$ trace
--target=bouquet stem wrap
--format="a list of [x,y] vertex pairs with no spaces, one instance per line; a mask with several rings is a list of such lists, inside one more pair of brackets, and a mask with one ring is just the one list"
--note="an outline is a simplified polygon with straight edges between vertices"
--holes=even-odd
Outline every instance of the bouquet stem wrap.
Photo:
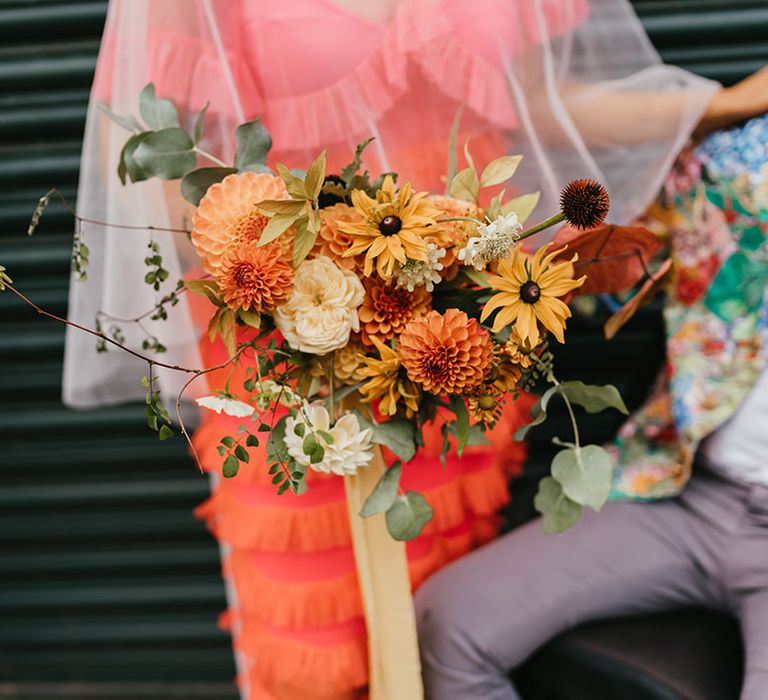
[[384,515],[380,514],[364,519],[359,514],[367,497],[387,468],[380,450],[377,446],[371,463],[355,475],[345,477],[347,501],[356,565],[364,607],[368,637],[369,669],[369,700],[422,700],[423,694],[415,619],[406,554],[405,543],[394,540],[387,530]]

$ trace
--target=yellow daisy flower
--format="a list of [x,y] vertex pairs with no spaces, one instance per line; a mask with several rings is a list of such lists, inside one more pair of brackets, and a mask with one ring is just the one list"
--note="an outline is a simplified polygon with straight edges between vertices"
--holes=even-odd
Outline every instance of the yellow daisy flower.
[[373,336],[371,340],[378,350],[381,358],[363,357],[365,365],[358,369],[358,375],[369,378],[359,389],[363,403],[370,403],[380,397],[379,409],[381,413],[392,416],[396,413],[398,401],[402,400],[406,408],[406,415],[409,419],[418,411],[421,392],[401,371],[401,363],[397,352]]
[[566,304],[559,298],[583,284],[585,276],[575,280],[573,263],[579,258],[576,254],[570,261],[553,263],[553,259],[563,252],[564,248],[545,255],[550,244],[545,244],[530,258],[516,248],[512,257],[500,260],[496,274],[490,277],[489,282],[491,287],[498,292],[486,304],[481,316],[483,322],[494,310],[501,309],[494,320],[493,332],[498,332],[504,327],[513,323],[521,342],[534,347],[540,342],[539,322],[556,337],[559,342],[564,342],[564,331],[566,320],[572,315]]
[[352,246],[345,251],[343,257],[351,257],[365,252],[364,276],[372,275],[374,260],[379,275],[387,280],[393,276],[397,263],[403,264],[409,259],[428,262],[427,243],[423,237],[437,231],[436,217],[441,214],[425,197],[427,193],[413,193],[410,183],[406,183],[396,192],[393,178],[387,175],[374,200],[362,190],[352,190],[351,197],[354,208],[364,217],[362,222],[338,222],[339,229],[352,238]]

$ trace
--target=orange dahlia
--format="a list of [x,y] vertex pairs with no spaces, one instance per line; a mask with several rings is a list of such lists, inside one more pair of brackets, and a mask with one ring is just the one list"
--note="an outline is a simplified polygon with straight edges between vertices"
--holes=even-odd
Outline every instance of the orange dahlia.
[[201,201],[194,215],[191,239],[206,271],[215,274],[221,265],[225,255],[229,250],[258,240],[270,219],[257,211],[256,206],[264,200],[285,198],[287,194],[282,179],[266,173],[245,172],[230,175],[210,187]]
[[411,292],[390,282],[386,282],[378,278],[369,278],[364,281],[366,291],[364,300],[358,311],[361,327],[361,339],[364,345],[369,348],[373,345],[372,338],[376,337],[384,343],[400,334],[408,322],[425,314],[431,309],[431,294],[423,287],[417,287]]
[[362,254],[352,257],[345,257],[344,253],[352,246],[352,238],[339,227],[339,223],[360,223],[364,220],[357,210],[343,203],[339,203],[320,210],[321,226],[313,252],[315,256],[322,255],[332,259],[341,269],[356,270],[362,270],[364,258]]
[[489,334],[476,321],[457,309],[451,308],[443,314],[433,310],[427,315],[409,322],[400,336],[397,351],[410,379],[427,391],[436,394],[460,394],[471,390],[483,382],[484,376],[493,358],[493,347]]
[[279,248],[271,245],[261,247],[254,243],[235,249],[223,258],[217,277],[221,297],[232,310],[243,310],[261,314],[270,311],[286,301],[292,289],[294,273],[292,266],[284,259]]

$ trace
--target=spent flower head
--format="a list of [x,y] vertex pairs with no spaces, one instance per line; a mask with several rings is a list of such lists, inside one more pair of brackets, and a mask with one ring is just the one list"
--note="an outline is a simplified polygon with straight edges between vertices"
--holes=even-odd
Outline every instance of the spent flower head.
[[427,261],[409,259],[399,267],[395,279],[397,286],[406,288],[409,292],[413,292],[416,287],[423,286],[430,292],[434,290],[434,285],[440,283],[442,278],[439,272],[445,268],[441,260],[446,256],[446,250],[438,247],[435,243],[427,243]]

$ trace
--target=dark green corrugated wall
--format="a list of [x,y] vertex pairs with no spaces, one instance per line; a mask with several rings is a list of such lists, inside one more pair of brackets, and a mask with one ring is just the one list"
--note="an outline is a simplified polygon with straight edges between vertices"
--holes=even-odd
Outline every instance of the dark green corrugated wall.
[[[180,441],[160,445],[144,428],[140,408],[130,407],[79,413],[66,411],[59,401],[63,332],[60,326],[37,317],[8,294],[0,294],[0,697],[232,698],[230,679],[235,675],[227,637],[216,628],[216,618],[224,603],[216,545],[190,513],[193,506],[205,497],[207,485],[191,464]],[[72,221],[61,209],[52,204],[38,233],[30,240],[23,234],[36,199],[53,184],[74,196],[85,107],[106,4],[103,0],[0,0],[0,261],[32,299],[56,313],[65,314]],[[768,62],[768,2],[764,0],[636,0],[635,5],[666,59],[728,83]],[[636,321],[607,358],[600,357],[600,371],[610,364],[617,383],[636,401],[653,369],[647,357],[659,349],[659,316],[649,312]],[[599,329],[581,322],[562,361],[564,373],[598,374],[594,356]],[[609,433],[616,423],[609,417],[596,417],[587,428],[595,437]],[[537,436],[534,463],[543,464],[547,435]]]

